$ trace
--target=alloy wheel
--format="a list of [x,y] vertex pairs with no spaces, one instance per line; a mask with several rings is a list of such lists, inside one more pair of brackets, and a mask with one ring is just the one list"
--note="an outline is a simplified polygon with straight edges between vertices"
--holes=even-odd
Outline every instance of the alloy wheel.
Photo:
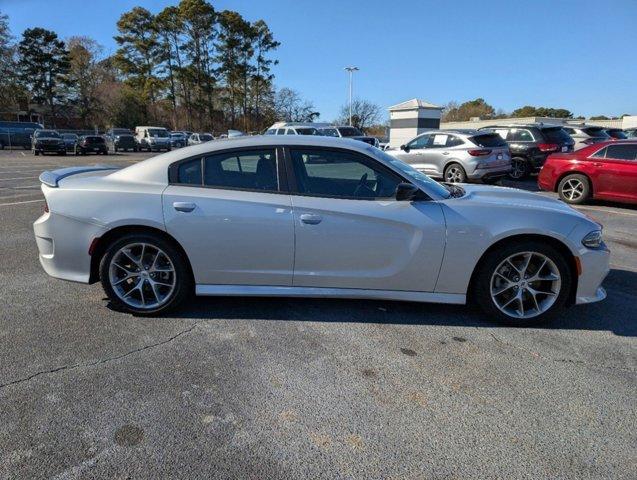
[[525,173],[526,170],[524,161],[517,159],[513,159],[512,162],[512,169],[510,173],[509,174],[511,178],[515,179],[519,179],[523,177]]
[[450,183],[462,183],[464,175],[460,167],[452,166],[447,169],[446,174],[445,180]]
[[176,275],[175,268],[171,259],[165,252],[154,245],[147,243],[131,243],[120,248],[113,256],[109,265],[109,282],[117,297],[128,306],[138,309],[155,309],[168,302],[176,287]]
[[566,181],[562,187],[561,191],[563,196],[567,199],[571,201],[575,201],[581,198],[584,192],[585,187],[582,181],[576,178],[573,178]]
[[538,316],[550,309],[558,298],[561,286],[561,278],[559,270],[554,262],[546,255],[536,252],[519,252],[510,256],[500,263],[491,276],[490,285],[491,298],[496,307],[507,316],[518,319],[528,319]]

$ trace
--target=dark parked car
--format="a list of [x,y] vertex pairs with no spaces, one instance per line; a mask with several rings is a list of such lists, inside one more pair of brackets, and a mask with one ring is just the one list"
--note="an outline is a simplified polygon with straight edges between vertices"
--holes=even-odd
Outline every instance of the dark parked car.
[[120,150],[126,151],[130,150],[133,151],[137,151],[138,147],[133,132],[124,128],[112,128],[106,131],[105,137],[108,149],[117,152]]
[[508,143],[512,159],[512,169],[508,176],[514,179],[522,179],[531,173],[540,171],[549,154],[560,152],[573,152],[575,142],[560,126],[540,123],[532,124],[515,124],[484,127],[478,130],[491,130],[498,134]]
[[362,141],[376,147],[380,146],[378,139],[374,137],[364,135],[358,128],[350,126],[330,126],[326,127],[322,127],[318,128],[319,133],[324,136],[338,137],[345,138],[349,138]]
[[188,136],[183,132],[171,132],[170,135],[171,143],[171,147],[174,148],[180,148],[185,147],[188,143]]
[[609,137],[610,135],[611,139],[619,140],[623,140],[628,139],[628,137],[624,131],[622,129],[618,128],[608,128],[604,130]]
[[32,142],[32,150],[35,156],[46,153],[56,153],[59,155],[66,155],[66,146],[65,142],[59,133],[54,130],[39,129],[34,131]]
[[95,135],[86,135],[79,138],[76,150],[76,155],[85,155],[88,153],[93,153],[107,155],[108,153],[108,149],[105,138],[103,136]]
[[0,149],[15,147],[21,147],[27,150],[32,148],[32,136],[35,130],[44,128],[41,124],[30,122],[18,122],[0,121]]
[[79,139],[78,135],[73,133],[62,133],[61,136],[65,143],[66,149],[66,151],[70,151],[74,152],[78,141]]

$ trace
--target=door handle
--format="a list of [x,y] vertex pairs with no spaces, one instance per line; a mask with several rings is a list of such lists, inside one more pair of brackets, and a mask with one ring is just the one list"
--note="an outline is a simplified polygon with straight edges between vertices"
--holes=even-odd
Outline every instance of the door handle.
[[181,212],[187,212],[185,213],[192,212],[196,207],[197,206],[193,203],[187,202],[174,202],[173,205],[174,209]]
[[592,166],[598,167],[602,167],[603,165],[602,163],[596,162],[592,164],[594,165]]
[[442,152],[442,155],[449,155],[449,152]]
[[318,215],[310,214],[301,214],[300,217],[301,222],[307,224],[312,225],[316,225],[322,222],[322,217]]

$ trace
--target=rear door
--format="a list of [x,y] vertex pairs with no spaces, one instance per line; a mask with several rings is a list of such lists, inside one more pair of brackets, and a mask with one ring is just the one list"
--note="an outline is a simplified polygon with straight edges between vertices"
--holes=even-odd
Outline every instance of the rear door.
[[238,149],[193,158],[173,164],[170,169],[170,183],[163,195],[163,210],[167,230],[184,248],[191,262],[197,284],[224,285],[267,285],[290,286],[292,282],[294,251],[294,229],[290,197],[285,184],[285,176],[282,166],[282,153],[271,147]]
[[637,144],[620,144],[609,145],[589,158],[595,170],[597,179],[594,192],[596,195],[623,200],[637,200]]
[[440,206],[434,201],[395,201],[395,191],[402,178],[370,157],[346,150],[304,147],[290,147],[288,159],[288,176],[291,180],[295,227],[295,251],[294,286],[309,287],[416,291],[433,291],[444,252],[445,224]]

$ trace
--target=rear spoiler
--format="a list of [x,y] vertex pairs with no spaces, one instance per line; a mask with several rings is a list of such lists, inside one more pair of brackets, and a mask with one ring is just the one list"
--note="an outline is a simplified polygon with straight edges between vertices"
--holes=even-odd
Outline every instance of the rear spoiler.
[[117,170],[122,167],[118,167],[102,164],[104,165],[85,166],[69,167],[51,171],[44,171],[39,177],[40,182],[51,187],[59,187],[59,181],[70,176],[84,173],[111,170]]

